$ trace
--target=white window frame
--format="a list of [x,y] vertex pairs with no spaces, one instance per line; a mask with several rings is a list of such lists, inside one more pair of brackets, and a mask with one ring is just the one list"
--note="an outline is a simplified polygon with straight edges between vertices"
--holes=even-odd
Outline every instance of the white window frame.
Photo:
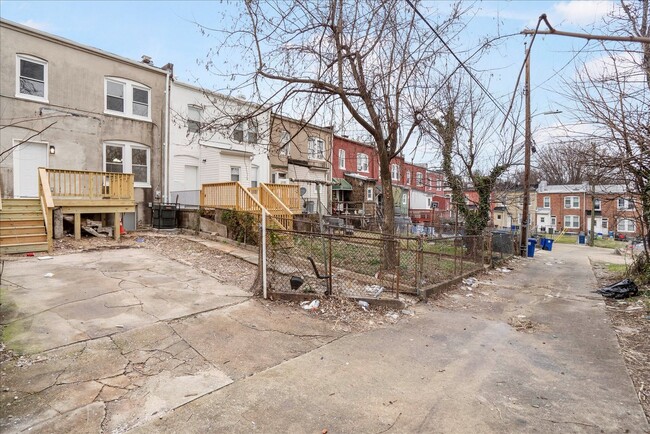
[[551,197],[549,196],[544,196],[543,199],[543,208],[550,208],[551,206]]
[[617,209],[625,211],[626,210],[634,210],[634,203],[632,199],[628,198],[618,198],[617,203]]
[[369,172],[369,162],[368,155],[364,153],[358,153],[357,156],[357,171],[366,173]]
[[557,224],[557,216],[551,216],[551,223],[550,221],[551,226],[555,227]]
[[545,223],[545,217],[541,216],[543,217],[540,217],[540,223]]
[[[106,76],[104,79],[104,113],[127,118],[147,121],[151,121],[152,108],[151,104],[152,96],[152,89],[144,84],[130,80],[111,76]],[[124,91],[124,111],[110,110],[108,107],[107,96],[108,98],[108,83],[110,82],[123,85]],[[148,98],[147,103],[147,116],[136,115],[133,111],[133,106],[134,102],[133,97],[133,90],[136,89],[147,91]]]
[[369,201],[373,201],[374,197],[374,191],[373,187],[367,187],[366,192],[366,200]]
[[601,199],[596,198],[595,200],[594,198],[594,211],[602,211],[602,204]]
[[[202,123],[203,115],[203,111],[202,107],[195,105],[189,104],[187,111],[187,134],[201,134],[203,126]],[[191,119],[190,113],[194,110],[198,115],[198,119]],[[194,131],[191,130],[191,125],[195,125],[197,129]]]
[[[636,224],[635,220],[627,218],[628,219],[621,219],[617,221],[617,232],[622,232],[631,233],[636,232]],[[623,224],[623,229],[621,229],[621,224]]]
[[291,134],[288,131],[284,130],[281,132],[280,147],[278,153],[279,156],[286,156],[290,155],[291,138]]
[[432,200],[430,197],[427,197],[427,208],[429,209],[431,208]]
[[604,229],[608,229],[609,227],[609,223],[608,218],[602,218],[601,221],[601,228]]
[[[46,60],[24,54],[16,54],[16,61],[16,97],[18,98],[42,102],[48,102],[49,95],[48,92],[49,83],[48,76],[48,63]],[[44,68],[44,82],[43,80],[44,88],[44,96],[40,96],[25,94],[20,92],[20,69],[21,59],[33,63],[42,65]]]
[[103,170],[106,171],[106,146],[123,147],[122,173],[133,173],[132,166],[132,149],[138,149],[145,150],[147,154],[147,182],[140,182],[136,181],[134,176],[134,187],[145,188],[151,188],[151,152],[150,148],[144,145],[132,142],[118,141],[105,141],[102,146],[103,158]]
[[345,157],[346,159],[346,154],[344,149],[339,149],[338,155],[339,163],[339,167],[340,169],[344,169],[346,168],[346,164]]
[[424,177],[422,172],[416,172],[416,186],[424,186]]
[[[564,204],[564,209],[579,209],[580,207],[580,197],[578,196],[564,196],[563,200]],[[569,202],[569,203],[567,207],[567,202]]]
[[437,181],[436,179],[436,189],[439,190],[442,188],[442,181],[438,179]]
[[391,180],[395,181],[399,181],[400,179],[400,168],[398,164],[391,164]]
[[[580,216],[576,215],[565,215],[564,218],[564,228],[573,229],[579,229],[580,227]],[[568,220],[569,224],[566,224]]]
[[406,184],[409,185],[411,184],[411,172],[409,169],[406,173]]
[[[230,166],[230,182],[240,182],[241,180],[241,166]],[[233,180],[233,170],[236,169],[236,173],[237,179],[235,180]]]
[[325,161],[325,141],[319,137],[313,136],[308,138],[308,159],[312,160]]
[[402,205],[405,206],[407,205],[407,194],[403,192],[402,195]]

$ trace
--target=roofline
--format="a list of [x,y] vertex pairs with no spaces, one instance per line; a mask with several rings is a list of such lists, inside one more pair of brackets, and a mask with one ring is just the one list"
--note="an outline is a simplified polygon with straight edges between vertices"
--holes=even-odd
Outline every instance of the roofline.
[[163,75],[169,75],[172,71],[149,65],[96,48],[87,45],[81,44],[71,40],[38,30],[0,17],[0,27],[4,27],[18,32],[60,44],[75,49],[109,59],[116,60],[123,63]]
[[184,82],[178,80],[174,80],[174,85],[178,85],[186,88],[192,90],[198,91],[205,94],[205,93],[224,99],[228,101],[233,101],[250,106],[258,108],[263,108],[268,109],[268,106],[241,99],[237,97],[226,95],[219,92],[212,91],[207,89]]
[[367,143],[366,143],[352,139],[351,138],[342,136],[343,135],[334,134],[334,138],[342,140],[351,142],[351,143],[359,145],[370,148],[374,150],[376,150],[376,149],[373,144]]
[[290,117],[278,114],[274,112],[271,112],[271,118],[277,118],[283,120],[289,121],[297,124],[304,128],[312,128],[327,132],[328,133],[333,134],[333,126],[329,126],[327,127],[314,124],[300,120],[295,119]]

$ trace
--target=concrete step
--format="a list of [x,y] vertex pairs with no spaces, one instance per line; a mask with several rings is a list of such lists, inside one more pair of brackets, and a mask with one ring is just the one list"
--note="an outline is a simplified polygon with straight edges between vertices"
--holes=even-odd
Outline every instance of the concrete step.
[[9,254],[22,253],[35,252],[48,251],[48,242],[32,242],[34,243],[16,244],[4,244],[0,245],[0,254]]

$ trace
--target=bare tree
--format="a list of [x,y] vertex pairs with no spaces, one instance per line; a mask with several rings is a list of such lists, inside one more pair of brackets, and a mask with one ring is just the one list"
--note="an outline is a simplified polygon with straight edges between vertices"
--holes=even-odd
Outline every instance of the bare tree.
[[[504,175],[520,153],[521,148],[514,145],[515,131],[508,129],[498,130],[493,127],[499,123],[496,117],[498,112],[488,105],[486,95],[478,92],[472,83],[461,79],[447,85],[436,102],[440,110],[428,116],[429,135],[438,145],[442,160],[442,168],[452,192],[452,201],[465,221],[466,235],[480,235],[489,224],[491,196],[499,178]],[[465,179],[469,181],[478,194],[478,204],[474,208],[468,204],[465,194]]]
[[[598,69],[586,65],[578,70],[576,80],[567,83],[568,93],[576,107],[571,107],[581,135],[597,146],[592,160],[603,168],[618,171],[631,193],[639,196],[642,208],[638,222],[646,235],[644,239],[646,261],[650,260],[649,249],[650,243],[650,43],[619,43],[602,45],[605,55]],[[614,34],[650,37],[649,0],[621,1],[621,9],[610,17],[609,26]],[[585,124],[590,129],[585,134]]]
[[[214,53],[235,52],[242,61],[226,72],[219,64],[220,73],[234,81],[236,89],[251,87],[264,106],[308,122],[324,109],[340,104],[343,114],[339,121],[350,117],[369,134],[377,150],[384,195],[382,231],[390,235],[394,234],[394,205],[390,166],[392,159],[400,154],[408,143],[417,143],[419,139],[418,128],[423,120],[423,112],[431,103],[441,77],[437,64],[445,49],[437,38],[404,2],[397,0],[361,0],[355,1],[333,0],[279,0],[265,1],[249,0],[244,3],[245,9],[233,29],[216,29],[224,34],[224,42]],[[454,4],[449,15],[437,22],[438,34],[447,35],[451,33],[463,12]],[[393,267],[395,260],[394,252],[389,243],[384,253],[384,266]],[[244,62],[252,62],[254,69],[248,69]]]

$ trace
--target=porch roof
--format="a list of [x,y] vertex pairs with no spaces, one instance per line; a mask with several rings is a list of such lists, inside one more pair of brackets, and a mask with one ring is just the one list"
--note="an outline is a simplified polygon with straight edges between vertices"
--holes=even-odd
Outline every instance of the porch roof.
[[348,181],[343,178],[332,178],[333,183],[332,184],[332,190],[348,191],[352,191],[352,186]]

